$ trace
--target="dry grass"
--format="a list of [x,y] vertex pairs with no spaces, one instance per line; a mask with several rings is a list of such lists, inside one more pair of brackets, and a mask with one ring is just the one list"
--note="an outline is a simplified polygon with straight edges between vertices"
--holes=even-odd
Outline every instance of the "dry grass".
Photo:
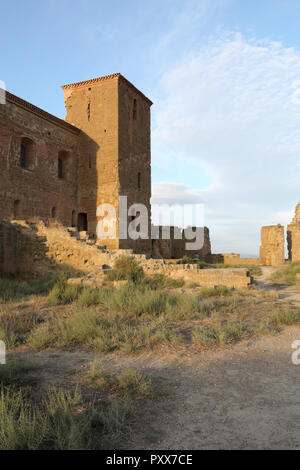
[[276,283],[291,284],[295,284],[296,280],[296,274],[300,272],[300,261],[295,261],[297,262],[287,262],[285,266],[278,270],[273,273],[270,277],[270,279]]
[[56,348],[68,350],[78,348],[99,352],[117,352],[121,354],[134,354],[159,348],[163,345],[169,347],[179,347],[219,346],[244,340],[252,336],[277,333],[281,325],[298,323],[298,310],[294,307],[286,308],[277,302],[277,293],[254,290],[250,291],[238,291],[222,286],[210,289],[198,288],[193,294],[174,290],[169,291],[162,277],[148,278],[144,276],[138,281],[129,281],[127,285],[118,289],[108,288],[95,289],[67,284],[66,280],[60,279],[50,291],[47,302],[48,308],[34,309],[32,302],[28,307],[20,305],[14,310],[14,303],[2,304],[0,336],[6,343],[8,349],[13,349],[25,344],[37,350]]

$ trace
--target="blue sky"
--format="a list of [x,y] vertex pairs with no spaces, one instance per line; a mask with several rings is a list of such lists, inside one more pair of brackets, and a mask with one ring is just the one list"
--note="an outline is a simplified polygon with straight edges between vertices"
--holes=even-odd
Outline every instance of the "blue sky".
[[152,172],[154,201],[205,203],[206,223],[210,228],[214,252],[239,252],[245,255],[258,253],[260,226],[264,224],[287,223],[300,196],[300,39],[299,32],[300,2],[296,0],[153,0],[149,2],[133,0],[88,1],[74,0],[12,0],[1,3],[1,49],[0,80],[4,81],[8,90],[60,117],[64,117],[63,96],[60,85],[116,72],[120,72],[152,99]]

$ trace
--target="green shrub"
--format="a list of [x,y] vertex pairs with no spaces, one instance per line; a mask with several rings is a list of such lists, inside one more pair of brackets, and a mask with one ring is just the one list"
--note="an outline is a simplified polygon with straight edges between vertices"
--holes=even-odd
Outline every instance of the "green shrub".
[[220,285],[213,288],[202,288],[201,291],[201,296],[207,297],[220,296],[227,296],[232,295],[234,289],[223,286]]
[[16,300],[19,300],[27,296],[34,295],[44,294],[49,292],[55,283],[57,279],[45,279],[35,280],[28,282],[9,279],[0,279],[0,303],[4,303]]
[[31,385],[37,381],[29,374],[29,373],[36,369],[36,365],[32,362],[14,355],[8,355],[5,365],[0,366],[0,386],[15,386],[17,387]]
[[77,284],[73,284],[69,285],[66,279],[61,279],[56,282],[49,294],[49,300],[52,305],[63,305],[71,303],[77,300],[83,289],[82,285]]
[[48,395],[41,405],[35,405],[31,403],[27,395],[20,391],[14,391],[9,388],[1,389],[0,396],[0,450],[29,450],[50,449],[65,450],[86,449],[90,448],[92,432],[92,422],[87,413],[83,414],[76,414],[74,408],[82,402],[80,394],[76,392],[72,394],[68,392],[51,390]]
[[137,396],[142,397],[150,397],[152,389],[152,384],[151,380],[146,378],[141,372],[129,369],[123,371],[118,377],[118,384],[120,388],[125,394]]
[[295,324],[300,323],[300,313],[299,311],[291,310],[281,310],[277,312],[270,316],[270,323],[273,325],[291,325]]
[[214,327],[205,327],[197,326],[193,329],[192,336],[194,340],[194,341],[198,342],[203,345],[208,346],[215,345],[219,343],[219,337],[218,330]]
[[108,271],[107,271],[105,275],[106,276],[106,280],[111,281],[127,280],[128,279],[128,275],[122,271],[117,269],[112,269]]
[[4,341],[8,349],[12,349],[16,347],[21,344],[25,343],[27,338],[31,331],[40,321],[40,317],[36,313],[32,312],[28,313],[28,312],[8,312],[0,315],[0,340]]
[[199,327],[194,328],[193,333],[192,333],[194,341],[201,344],[205,346],[219,345],[223,345],[235,343],[249,338],[252,336],[253,332],[248,326],[239,322],[229,322],[227,323],[213,326]]
[[239,322],[231,322],[233,323],[228,323],[223,326],[223,325],[218,328],[219,340],[220,344],[229,344],[238,342],[244,340],[249,339],[253,333],[251,329],[246,325]]
[[[116,270],[119,276],[123,276],[122,279],[126,279],[136,283],[142,280],[144,276],[144,273],[142,268],[132,256],[123,255],[116,260],[114,264],[114,270]],[[119,278],[113,280],[121,280]]]

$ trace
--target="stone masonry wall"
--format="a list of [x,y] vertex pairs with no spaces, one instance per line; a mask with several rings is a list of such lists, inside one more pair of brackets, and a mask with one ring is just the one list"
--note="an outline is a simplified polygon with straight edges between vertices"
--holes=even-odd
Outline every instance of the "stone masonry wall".
[[260,258],[260,263],[263,265],[267,265],[276,266],[284,264],[284,226],[277,224],[279,225],[265,226],[261,228],[261,235]]
[[146,273],[150,274],[160,273],[175,279],[183,279],[187,282],[194,282],[204,287],[214,287],[219,285],[241,289],[248,289],[252,283],[252,279],[247,269],[245,268],[219,269],[200,269],[198,265],[194,264],[189,264],[179,265],[171,263],[166,263],[162,260],[156,260],[151,259],[143,261],[142,265]]
[[[159,239],[152,240],[152,256],[155,258],[174,259],[178,259],[186,256],[204,261],[211,252],[211,248],[209,230],[207,227],[201,228],[202,232],[203,240],[202,239],[203,244],[201,248],[197,250],[186,250],[186,244],[195,241],[186,239],[184,231],[176,227],[167,227],[157,226],[159,237]],[[170,230],[170,236],[167,240],[163,238],[163,229],[167,229]],[[177,232],[181,237],[179,240],[175,235]]]
[[[6,104],[0,104],[0,219],[24,218],[28,219],[37,217],[46,221],[55,214],[55,218],[65,225],[71,225],[72,213],[77,210],[77,193],[76,176],[79,147],[79,130],[59,119],[7,92]],[[20,154],[22,138],[30,139],[32,146],[29,165],[25,168],[21,167],[20,160]],[[61,179],[58,176],[58,154],[62,151],[67,153],[65,177]]]
[[81,129],[85,136],[85,142],[83,146],[81,164],[78,175],[79,210],[86,211],[88,219],[88,231],[95,234],[97,224],[103,217],[96,217],[97,207],[101,204],[110,204],[114,206],[116,217],[115,223],[116,233],[116,239],[104,238],[99,240],[110,249],[132,249],[138,253],[151,253],[151,238],[134,240],[119,237],[119,196],[126,196],[128,205],[137,204],[143,204],[148,210],[149,232],[151,214],[150,199],[151,195],[150,114],[151,101],[119,74],[115,74],[86,82],[81,82],[64,86],[65,102],[67,111],[66,120],[73,125]]
[[287,228],[287,238],[288,252],[289,260],[294,261],[300,261],[300,203],[298,203],[295,209],[295,215],[292,221]]

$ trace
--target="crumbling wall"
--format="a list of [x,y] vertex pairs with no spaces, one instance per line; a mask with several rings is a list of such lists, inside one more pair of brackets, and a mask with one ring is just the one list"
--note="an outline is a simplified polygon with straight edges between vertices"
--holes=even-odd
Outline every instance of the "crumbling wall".
[[276,266],[284,264],[284,226],[277,224],[279,225],[265,226],[261,228],[261,235],[260,258],[260,264],[265,265]]
[[[210,254],[211,254],[211,249],[210,236],[208,227],[198,227],[197,229],[201,231],[201,238],[200,242],[201,244],[201,248],[199,249],[192,250],[188,250],[184,247],[184,255],[188,256],[192,258],[197,258],[202,261],[205,261],[206,257]],[[190,243],[194,241],[195,240],[188,240],[186,236],[186,232],[184,229],[183,233],[184,239],[184,243]],[[196,230],[196,227],[193,227],[193,230]]]
[[194,282],[204,287],[212,287],[220,285],[241,289],[248,289],[252,283],[252,279],[247,268],[217,269],[202,269],[196,264],[181,264],[165,263],[164,260],[158,260],[148,259],[141,263],[146,274],[151,275],[156,273],[160,273],[175,279],[183,279],[187,282]]
[[222,254],[224,264],[239,264],[237,265],[245,264],[250,265],[248,264],[255,265],[259,265],[260,263],[260,259],[258,258],[241,258],[240,254],[230,253],[228,254]]
[[[190,240],[186,238],[185,230],[182,230],[178,227],[167,227],[159,226],[154,228],[157,230],[159,238],[152,240],[152,254],[153,258],[175,259],[179,259],[186,256],[204,261],[211,252],[211,247],[209,231],[208,227],[201,227],[197,228],[201,231],[201,241],[200,239],[201,248],[193,250],[186,250],[186,243],[193,243],[195,239]],[[163,238],[164,230],[166,234],[166,239]],[[195,226],[192,230],[196,230]]]
[[287,227],[287,236],[288,256],[289,260],[294,261],[300,261],[300,203],[298,203],[295,209],[295,215],[291,223]]
[[16,222],[4,221],[0,223],[0,277],[18,277],[25,278],[52,272],[52,267],[46,257],[46,253],[47,249],[44,243],[44,239],[37,236],[36,231],[33,227],[23,222]]
[[0,223],[0,276],[4,277],[17,276],[23,278],[56,276],[62,273],[74,275],[80,275],[95,271],[101,266],[107,264],[112,264],[114,257],[107,253],[103,252],[102,248],[85,239],[81,240],[73,236],[71,229],[66,229],[56,224],[48,227],[42,222],[35,224],[28,224],[24,221],[5,221]]

